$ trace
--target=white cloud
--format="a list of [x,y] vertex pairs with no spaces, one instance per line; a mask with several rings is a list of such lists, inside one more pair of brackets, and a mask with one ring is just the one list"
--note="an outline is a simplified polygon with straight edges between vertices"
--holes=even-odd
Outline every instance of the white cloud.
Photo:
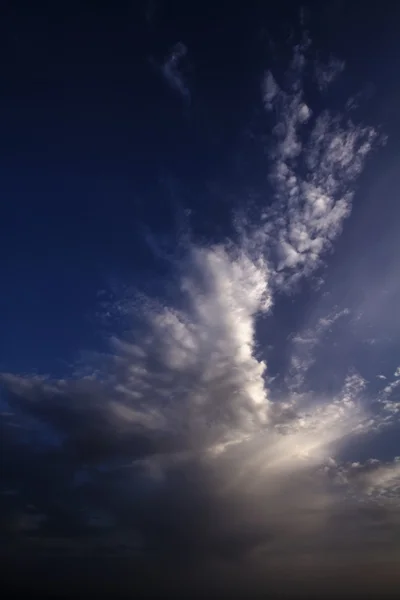
[[[298,64],[305,64],[304,48],[300,46],[295,49],[294,72],[288,71],[296,85],[285,90],[278,85],[271,71],[265,75],[262,88],[265,108],[276,120],[270,152],[272,167],[270,175],[276,194],[276,203],[266,211],[268,222],[265,235],[273,249],[272,254],[276,256],[275,266],[277,271],[276,284],[280,286],[297,281],[303,275],[308,275],[321,265],[321,258],[341,231],[343,222],[350,215],[353,192],[351,186],[363,167],[365,159],[372,148],[376,137],[376,131],[371,127],[361,127],[344,118],[325,112],[315,116],[311,124],[312,112],[306,101]],[[327,83],[345,67],[342,63],[331,62],[328,68],[319,69],[318,81],[323,74]],[[277,226],[271,230],[271,221]]]
[[400,387],[400,378],[396,377],[397,369],[393,380],[388,382],[386,376],[384,379],[386,382],[385,387],[382,389],[377,398],[378,404],[382,406],[383,410],[383,414],[386,414],[386,422],[392,423],[396,419],[400,417],[400,399],[399,395]]
[[[146,356],[139,371],[132,372],[132,355],[128,346],[123,346],[123,353],[119,359],[125,370],[125,390],[146,392],[146,385],[151,385],[154,398],[170,394],[176,403],[176,410],[185,427],[197,428],[213,438],[214,421],[217,429],[229,422],[230,437],[235,430],[250,430],[268,421],[268,400],[263,380],[266,364],[254,358],[254,319],[257,312],[270,309],[271,299],[268,284],[268,269],[262,261],[255,265],[242,251],[234,255],[221,246],[207,249],[194,249],[187,267],[183,274],[180,286],[186,308],[178,310],[163,308],[158,312],[147,313],[149,333],[141,350]],[[168,381],[159,380],[156,373],[149,371],[148,358],[155,359],[162,375],[170,377]],[[160,388],[150,384],[149,381],[160,381]]]

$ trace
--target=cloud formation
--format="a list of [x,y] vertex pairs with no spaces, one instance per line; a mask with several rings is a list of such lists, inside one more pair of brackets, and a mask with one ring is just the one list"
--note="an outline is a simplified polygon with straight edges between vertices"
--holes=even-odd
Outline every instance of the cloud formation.
[[[144,565],[166,564],[190,573],[217,573],[225,583],[237,586],[237,569],[257,587],[274,575],[264,564],[293,569],[296,562],[330,556],[340,548],[365,554],[366,541],[371,549],[387,535],[388,524],[397,530],[398,459],[386,464],[376,459],[361,463],[340,461],[340,452],[351,442],[392,423],[399,407],[392,397],[400,379],[387,383],[377,403],[379,413],[362,401],[366,382],[356,371],[347,373],[337,394],[327,391],[324,397],[300,389],[314,360],[319,338],[349,312],[337,309],[291,339],[292,351],[286,376],[287,396],[274,400],[268,387],[268,367],[257,340],[257,317],[270,319],[279,293],[316,271],[349,215],[355,182],[376,139],[374,128],[357,126],[342,115],[316,114],[306,101],[302,83],[307,64],[304,47],[297,46],[289,72],[287,90],[270,71],[265,75],[262,86],[265,111],[275,122],[269,152],[270,179],[274,189],[273,203],[261,208],[259,218],[245,222],[241,242],[192,247],[177,270],[175,301],[163,306],[148,297],[127,306],[126,316],[131,325],[125,335],[111,337],[109,354],[95,355],[87,362],[85,374],[57,380],[46,377],[3,374],[4,408],[1,419],[2,482],[3,541],[52,553],[57,546],[77,556],[82,551],[126,554]],[[163,66],[164,78],[185,97],[190,97],[178,68],[187,48],[178,44]],[[317,79],[328,83],[339,70],[331,63]]]

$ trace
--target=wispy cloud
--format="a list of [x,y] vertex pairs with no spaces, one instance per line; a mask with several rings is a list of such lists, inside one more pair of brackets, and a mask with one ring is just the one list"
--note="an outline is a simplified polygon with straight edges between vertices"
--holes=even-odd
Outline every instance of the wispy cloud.
[[324,64],[316,61],[315,74],[318,85],[321,91],[326,90],[340,75],[344,71],[345,67],[345,62],[335,57],[331,56],[328,62]]
[[187,47],[182,42],[178,42],[172,49],[162,65],[161,70],[163,76],[165,80],[171,88],[180,94],[185,101],[190,102],[190,91],[182,71],[182,63],[188,51]]
[[350,311],[347,309],[340,310],[336,308],[327,315],[318,319],[315,325],[310,326],[295,333],[290,340],[290,363],[286,379],[287,386],[291,391],[299,390],[304,382],[310,367],[315,363],[317,346],[323,341],[325,334],[331,332],[337,321],[349,315]]

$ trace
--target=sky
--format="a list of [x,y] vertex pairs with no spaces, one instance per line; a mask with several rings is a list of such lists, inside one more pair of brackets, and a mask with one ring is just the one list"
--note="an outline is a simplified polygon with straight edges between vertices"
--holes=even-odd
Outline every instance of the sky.
[[122,596],[143,595],[276,597],[393,595],[400,584],[400,343],[399,222],[400,156],[398,8],[386,1],[360,5],[338,2],[222,3],[163,1],[103,3],[85,1],[62,3],[5,2],[1,7],[0,148],[1,190],[0,249],[0,549],[4,583],[46,593]]

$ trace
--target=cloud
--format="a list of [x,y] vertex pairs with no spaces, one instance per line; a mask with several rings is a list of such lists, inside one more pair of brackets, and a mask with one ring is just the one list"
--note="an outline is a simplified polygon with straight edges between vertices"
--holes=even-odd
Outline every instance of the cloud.
[[[268,265],[261,260],[256,264],[236,248],[218,246],[194,249],[181,269],[176,308],[147,303],[131,308],[131,333],[123,338],[112,337],[110,354],[93,358],[92,376],[68,380],[2,375],[10,407],[45,425],[32,444],[5,424],[6,474],[25,501],[35,502],[47,519],[40,523],[44,548],[50,549],[45,539],[74,538],[76,545],[66,542],[71,551],[80,553],[89,535],[93,553],[101,543],[105,553],[124,546],[124,552],[151,563],[157,555],[169,564],[208,569],[219,562],[231,571],[263,550],[285,564],[285,547],[301,546],[301,541],[306,534],[310,551],[316,553],[334,531],[329,523],[341,508],[332,469],[340,469],[331,458],[346,440],[369,430],[369,417],[358,403],[365,382],[355,374],[347,378],[339,395],[319,402],[311,398],[275,404],[269,399],[264,380],[266,364],[255,357],[255,316],[262,311],[268,316],[271,306]],[[332,314],[317,325],[323,329],[340,317]],[[49,447],[50,429],[57,442]],[[24,531],[17,527],[12,535],[21,537]],[[38,478],[47,473],[38,490]]]
[[316,62],[315,73],[316,79],[319,87],[321,91],[325,91],[340,75],[344,71],[345,67],[345,62],[334,57],[330,57],[329,61],[325,64]]
[[394,461],[383,463],[377,459],[371,459],[364,464],[356,463],[352,463],[349,468],[347,477],[352,481],[356,481],[358,485],[362,486],[368,496],[373,497],[378,502],[393,500],[398,506],[399,498],[398,492],[400,488],[400,458],[395,456]]
[[385,385],[385,386],[378,396],[378,403],[382,406],[384,411],[387,415],[387,419],[391,423],[396,415],[400,415],[400,400],[399,396],[400,386],[400,381],[395,372],[395,379]]
[[315,325],[305,328],[291,336],[290,342],[291,348],[290,364],[287,375],[286,382],[289,389],[293,392],[300,389],[303,384],[310,369],[314,364],[316,360],[316,349],[324,340],[327,334],[331,333],[337,321],[342,319],[350,314],[350,310],[346,309],[339,310],[336,306],[328,315],[318,318]]
[[[161,577],[172,568],[193,581],[211,573],[210,588],[217,579],[234,588],[238,583],[238,572],[255,586],[273,576],[274,568],[286,569],[302,561],[328,559],[339,550],[365,552],[365,543],[377,544],[380,540],[372,523],[378,507],[380,532],[386,535],[385,524],[396,520],[390,507],[378,505],[382,498],[394,497],[398,482],[398,463],[358,465],[341,461],[340,452],[349,444],[393,423],[394,406],[392,396],[400,379],[387,385],[377,403],[379,414],[363,402],[366,381],[358,372],[349,369],[338,392],[297,394],[314,360],[321,339],[349,312],[338,309],[318,318],[292,337],[286,396],[274,399],[268,387],[268,366],[258,342],[257,329],[261,315],[268,324],[280,294],[317,269],[349,214],[354,183],[375,140],[376,132],[325,112],[319,114],[307,104],[301,82],[307,62],[299,45],[290,66],[289,89],[285,89],[267,72],[262,86],[265,109],[276,121],[269,150],[270,174],[275,194],[272,205],[261,208],[266,217],[239,223],[243,233],[238,243],[192,245],[174,275],[175,292],[166,304],[144,297],[119,299],[114,308],[127,325],[124,334],[111,336],[108,353],[88,355],[86,364],[67,379],[1,374],[7,408],[0,418],[2,452],[0,508],[5,521],[20,524],[3,531],[2,536],[26,548],[49,553],[59,546],[78,556],[83,552],[122,552]],[[190,95],[178,68],[187,48],[178,44],[163,66],[164,78],[187,99]],[[37,506],[37,516],[26,518],[26,504]]]
[[162,65],[161,70],[163,76],[165,80],[171,88],[180,94],[185,101],[190,102],[190,91],[185,81],[185,79],[181,69],[181,64],[188,52],[187,47],[182,42],[178,42],[172,49],[172,50]]
[[[270,178],[275,194],[275,202],[264,210],[262,215],[265,225],[263,231],[257,226],[253,236],[263,244],[269,245],[271,261],[275,268],[275,284],[279,287],[290,287],[304,276],[308,276],[321,266],[323,255],[332,248],[332,243],[341,232],[344,220],[349,216],[354,192],[353,183],[362,171],[366,158],[374,146],[378,137],[374,127],[355,125],[346,114],[341,115],[323,111],[319,114],[311,108],[305,97],[304,84],[306,80],[308,63],[305,55],[310,43],[306,40],[294,48],[294,56],[286,77],[286,83],[279,84],[271,71],[266,72],[262,84],[262,97],[266,111],[273,119],[273,133],[268,147],[270,162]],[[332,62],[318,70],[320,80],[323,72],[329,81],[344,68],[344,64]]]

